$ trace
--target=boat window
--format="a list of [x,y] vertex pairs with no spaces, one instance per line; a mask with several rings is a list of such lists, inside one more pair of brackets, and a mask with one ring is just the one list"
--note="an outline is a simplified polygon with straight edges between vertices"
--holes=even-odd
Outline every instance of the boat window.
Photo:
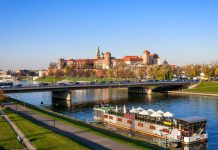
[[109,116],[109,119],[113,120],[113,117],[111,116]]
[[138,126],[143,127],[143,123],[138,123]]
[[127,124],[132,124],[132,121],[131,120],[127,120]]
[[122,122],[122,118],[119,118],[116,120]]

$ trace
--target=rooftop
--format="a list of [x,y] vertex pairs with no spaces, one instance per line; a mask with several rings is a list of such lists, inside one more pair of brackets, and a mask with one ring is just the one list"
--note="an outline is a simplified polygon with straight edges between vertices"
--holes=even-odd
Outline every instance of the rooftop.
[[207,121],[207,119],[203,117],[195,116],[191,116],[193,117],[181,118],[177,119],[180,120],[190,123],[194,123]]

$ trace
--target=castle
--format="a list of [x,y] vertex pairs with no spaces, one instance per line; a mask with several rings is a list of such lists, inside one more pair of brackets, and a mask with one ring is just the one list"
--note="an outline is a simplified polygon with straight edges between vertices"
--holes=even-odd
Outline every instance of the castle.
[[116,58],[111,56],[111,53],[108,51],[104,53],[103,52],[101,53],[100,49],[98,46],[96,53],[96,58],[92,59],[68,59],[68,60],[61,58],[58,63],[59,69],[63,69],[66,66],[72,66],[77,69],[110,69],[120,64],[122,64],[124,63],[130,66],[135,66],[154,65],[160,65],[160,59],[158,55],[156,54],[152,54],[147,50],[144,51],[142,55],[143,56],[124,56],[123,58],[119,59]]

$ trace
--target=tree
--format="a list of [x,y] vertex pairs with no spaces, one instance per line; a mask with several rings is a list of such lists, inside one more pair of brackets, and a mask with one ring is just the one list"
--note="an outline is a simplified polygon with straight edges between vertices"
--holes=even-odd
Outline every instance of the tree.
[[216,68],[214,73],[217,78],[218,76],[218,67]]
[[1,107],[3,103],[7,98],[7,96],[5,96],[3,91],[1,89],[0,92],[0,105]]
[[202,68],[202,71],[205,75],[205,77],[209,77],[210,75],[211,67],[210,69],[208,65],[204,65]]
[[157,77],[157,73],[158,69],[157,66],[149,66],[149,68],[147,70],[147,75],[148,75],[150,79],[156,79]]
[[141,79],[146,78],[147,72],[147,66],[141,66],[143,67],[139,67],[135,69],[135,76],[136,78]]
[[58,64],[54,62],[51,62],[49,65],[48,69],[57,69],[58,68]]
[[199,76],[198,72],[196,71],[198,71],[195,67],[194,65],[185,65],[187,66],[183,66],[183,70],[184,70],[187,76],[192,77]]
[[48,76],[54,76],[54,70],[52,69],[48,69],[47,77]]
[[64,70],[64,72],[65,76],[72,77],[76,75],[76,71],[74,67],[72,66],[66,66]]
[[63,70],[59,69],[55,71],[57,72],[54,73],[54,75],[56,78],[60,78],[64,76],[64,74]]

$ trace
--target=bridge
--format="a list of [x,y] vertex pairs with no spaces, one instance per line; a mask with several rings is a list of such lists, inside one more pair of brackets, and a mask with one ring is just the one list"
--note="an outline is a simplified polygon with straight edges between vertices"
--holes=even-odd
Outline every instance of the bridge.
[[101,84],[97,83],[93,84],[82,84],[62,85],[57,85],[53,84],[45,86],[37,86],[33,85],[33,86],[14,87],[2,89],[4,93],[8,94],[13,93],[20,93],[39,92],[44,92],[51,91],[52,93],[52,97],[63,99],[70,99],[70,91],[73,90],[93,89],[113,88],[128,88],[128,92],[133,93],[140,93],[151,94],[154,87],[175,87],[186,88],[192,85],[198,83],[194,81],[179,81],[175,82],[171,81],[168,82],[160,81],[153,82],[155,81],[152,82],[137,82],[117,83],[105,83]]

